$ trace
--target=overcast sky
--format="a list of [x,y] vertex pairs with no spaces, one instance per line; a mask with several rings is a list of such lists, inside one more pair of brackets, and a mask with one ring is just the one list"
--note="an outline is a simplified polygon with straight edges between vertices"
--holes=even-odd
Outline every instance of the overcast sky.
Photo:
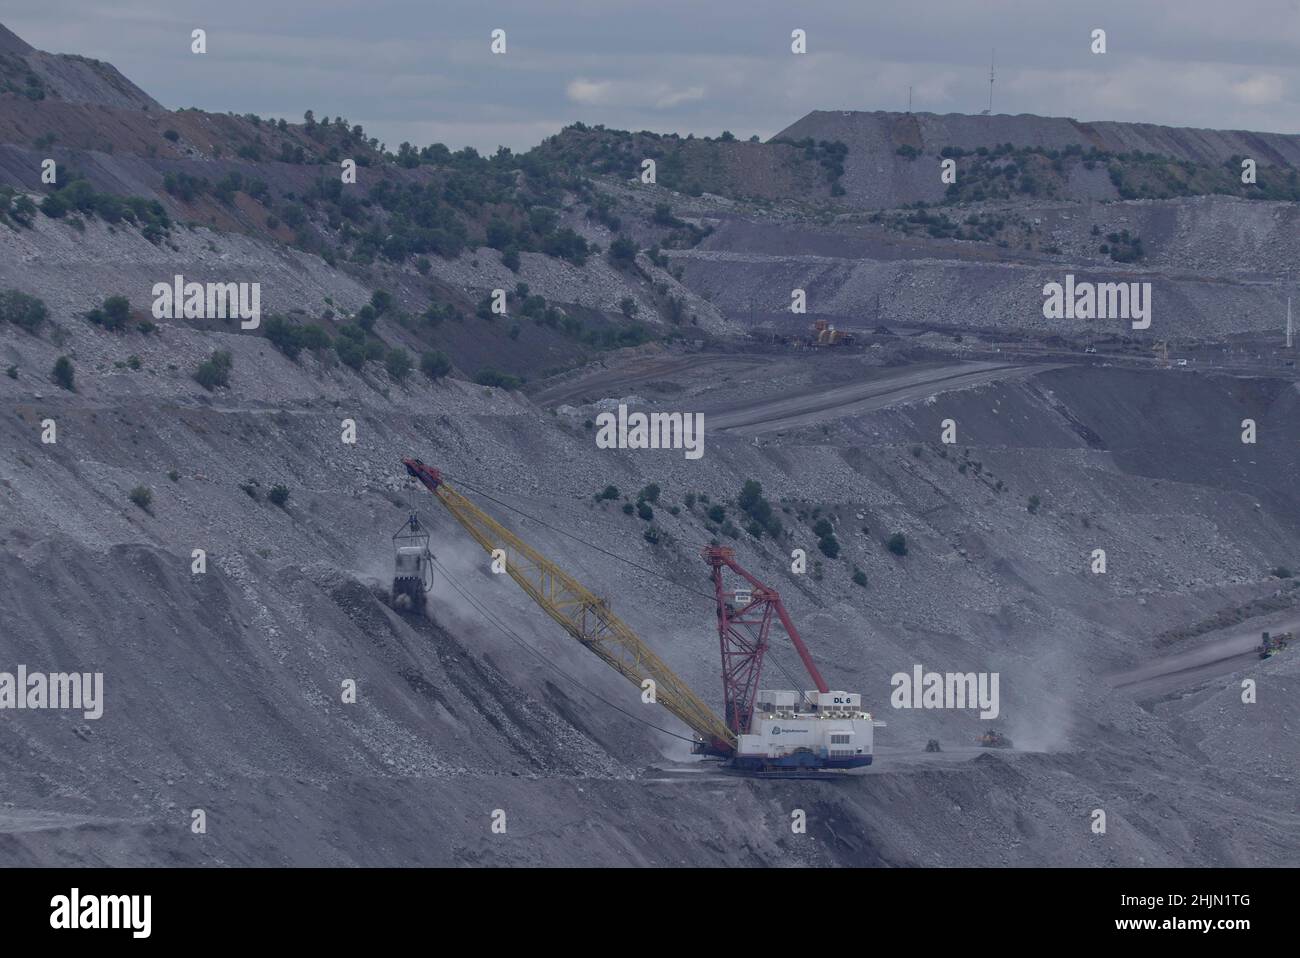
[[[525,149],[574,120],[632,130],[769,137],[813,109],[905,110],[911,84],[915,111],[976,113],[987,106],[990,50],[996,48],[995,112],[1154,122],[1171,125],[1300,132],[1300,0],[817,0],[470,0],[221,0],[25,0],[20,10],[8,3],[0,21],[39,49],[107,59],[164,105],[299,119],[308,107],[319,117],[342,115],[395,148],[400,141]],[[190,32],[198,26],[208,31],[207,55],[190,54]],[[488,36],[497,27],[506,31],[507,54],[491,55]],[[1092,29],[1106,29],[1108,53],[1096,55],[1089,50]],[[808,53],[791,54],[791,30],[806,30]]]

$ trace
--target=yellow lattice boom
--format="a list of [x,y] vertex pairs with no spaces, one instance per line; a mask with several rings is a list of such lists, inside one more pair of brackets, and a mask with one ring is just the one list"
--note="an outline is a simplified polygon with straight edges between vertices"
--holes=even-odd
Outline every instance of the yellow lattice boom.
[[646,678],[654,681],[655,700],[680,719],[714,749],[732,752],[738,741],[724,722],[648,647],[632,629],[611,611],[604,601],[444,482],[439,471],[413,459],[406,459],[407,472],[425,484],[450,513],[490,555],[499,550],[504,554],[505,570],[543,610],[577,640],[641,689]]

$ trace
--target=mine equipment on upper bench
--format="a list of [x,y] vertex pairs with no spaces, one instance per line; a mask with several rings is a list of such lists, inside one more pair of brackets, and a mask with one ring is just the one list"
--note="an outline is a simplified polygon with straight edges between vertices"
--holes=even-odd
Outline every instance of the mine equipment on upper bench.
[[[729,765],[742,771],[775,774],[866,765],[871,763],[874,724],[870,715],[860,709],[860,695],[828,690],[774,590],[769,589],[736,564],[731,549],[707,548],[704,555],[712,567],[723,661],[723,680],[728,720],[724,722],[602,600],[447,484],[439,470],[410,457],[402,461],[409,475],[421,482],[488,553],[504,555],[506,573],[564,630],[643,691],[653,679],[654,699],[695,732],[694,752],[726,759]],[[758,690],[771,619],[774,613],[791,638],[817,689],[810,692]],[[751,588],[728,592],[723,588],[722,569],[725,565],[747,580]]]
[[995,748],[1013,748],[1013,742],[999,731],[995,729],[990,729],[982,734],[979,740],[980,747]]
[[812,347],[841,346],[853,345],[855,339],[854,335],[837,329],[825,319],[818,319],[811,324],[810,331],[811,335],[808,345]]
[[1265,659],[1286,648],[1295,637],[1291,632],[1271,634],[1266,631],[1262,633],[1262,640],[1260,645],[1257,649],[1260,658]]
[[394,571],[392,583],[392,601],[395,608],[408,608],[417,612],[423,612],[425,595],[432,590],[433,582],[433,556],[429,548],[429,536],[423,529],[415,513],[411,513],[408,519],[392,537],[394,548]]

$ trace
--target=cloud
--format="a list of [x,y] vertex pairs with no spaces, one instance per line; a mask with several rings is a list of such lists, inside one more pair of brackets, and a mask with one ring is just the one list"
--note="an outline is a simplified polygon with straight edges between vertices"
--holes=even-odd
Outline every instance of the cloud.
[[1233,84],[1232,89],[1235,96],[1244,103],[1255,105],[1279,103],[1284,99],[1285,84],[1282,78],[1274,74],[1255,75],[1246,80]]
[[595,82],[580,78],[575,78],[566,87],[566,96],[572,102],[583,104],[600,104],[609,102],[609,98],[611,91],[611,84],[607,82]]
[[678,87],[651,79],[611,80],[595,81],[580,77],[572,80],[565,86],[566,96],[572,102],[589,106],[651,107],[661,110],[704,99],[707,91],[703,85]]
[[705,88],[701,86],[694,86],[679,90],[662,90],[654,101],[657,108],[666,109],[688,102],[702,100],[705,95]]

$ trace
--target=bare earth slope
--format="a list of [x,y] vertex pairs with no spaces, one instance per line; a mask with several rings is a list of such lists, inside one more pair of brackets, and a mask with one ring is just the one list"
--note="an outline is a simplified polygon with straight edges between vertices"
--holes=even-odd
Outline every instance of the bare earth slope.
[[[993,208],[1033,228],[1020,244],[929,235],[858,212],[933,188],[896,149],[1015,142],[1176,151],[1210,162],[1249,148],[1295,165],[1295,138],[1028,118],[812,113],[786,134],[847,142],[842,204],[782,193],[824,176],[819,165],[765,178],[753,203],[730,181],[806,146],[726,145],[705,190],[642,189],[612,173],[549,193],[557,221],[601,248],[582,262],[526,249],[513,269],[486,235],[494,217],[522,227],[526,211],[511,195],[449,207],[442,178],[486,189],[522,176],[463,157],[405,166],[372,150],[376,179],[437,198],[418,215],[462,217],[465,245],[446,257],[367,253],[343,242],[345,216],[323,200],[300,221],[340,246],[315,246],[280,219],[337,159],[302,126],[163,110],[105,65],[41,54],[0,29],[0,53],[39,77],[46,95],[0,92],[0,285],[42,300],[43,320],[0,322],[0,670],[103,672],[104,712],[0,709],[0,865],[1300,865],[1300,651],[1260,660],[1246,644],[1300,615],[1300,386],[1279,341],[1294,251],[1296,203],[1225,196],[1117,202],[1103,171],[1064,197]],[[710,704],[721,705],[716,620],[700,548],[721,541],[782,596],[832,686],[858,690],[879,720],[876,764],[835,782],[740,779],[690,756],[684,728],[542,614],[399,464],[415,455],[603,597]],[[380,353],[349,367],[332,348],[287,352],[231,321],[150,319],[151,286],[180,272],[192,280],[262,282],[264,308],[339,335],[379,289],[396,300],[361,337]],[[1150,332],[1042,320],[1041,285],[1066,273],[1152,282],[1158,303]],[[48,150],[97,190],[157,198],[175,222],[162,238],[99,215],[23,214],[20,194],[43,201],[39,162]],[[706,415],[705,456],[597,448],[591,420],[617,403]],[[915,668],[1000,675],[999,714],[893,707],[892,677]],[[414,510],[429,528],[439,565],[427,619],[391,609],[392,534]],[[804,336],[814,316],[857,328],[855,347],[820,351],[734,335],[741,326]],[[385,361],[391,347],[451,353],[451,375],[405,374]],[[242,190],[186,196],[178,175],[219,179],[264,178],[270,206]],[[782,529],[754,527],[737,501],[746,480],[757,480]],[[1144,261],[1120,265],[1098,248],[1118,228],[1147,237]],[[135,308],[129,328],[110,333],[86,314],[115,292]],[[764,684],[799,687],[798,657],[777,637]],[[1151,355],[1151,341],[1201,342],[1206,360],[1181,369]],[[638,349],[599,348],[598,333],[635,320],[653,331]],[[466,381],[487,365],[529,376],[528,392]],[[201,387],[195,371],[215,350],[230,354],[228,383]],[[509,316],[475,315],[485,293],[512,290]],[[991,724],[1014,740],[1007,751],[975,747]],[[1093,356],[1072,341],[1111,336],[1116,352]],[[636,243],[632,263],[606,255],[620,234]],[[73,364],[75,389],[51,381],[59,357]],[[789,312],[794,288],[808,292],[809,314]],[[808,835],[791,833],[792,810],[808,813]],[[979,359],[953,354],[986,335]],[[1252,365],[1227,365],[1244,339]],[[524,311],[533,295],[564,312]],[[652,516],[635,505],[653,483]],[[839,551],[820,546],[829,522]]]
[[[455,384],[358,393],[347,377],[268,352],[240,352],[233,391],[212,404],[196,386],[160,403],[94,389],[61,398],[26,380],[4,380],[3,598],[7,658],[33,668],[103,670],[108,694],[103,720],[56,712],[8,713],[0,746],[17,761],[5,764],[6,857],[13,862],[394,863],[1076,863],[1273,864],[1297,861],[1294,737],[1259,735],[1259,722],[1291,728],[1295,662],[1284,657],[1248,666],[1270,706],[1182,710],[1175,728],[1100,677],[1152,654],[1155,627],[1278,589],[1263,568],[1300,550],[1293,491],[1270,476],[1294,473],[1296,448],[1271,446],[1254,480],[1230,468],[1204,473],[1214,451],[1189,448],[1188,477],[1179,476],[1180,437],[1216,430],[1217,403],[1182,424],[1154,419],[1143,394],[1192,383],[1172,373],[1123,374],[1108,383],[1069,372],[967,389],[810,428],[759,448],[717,432],[700,464],[664,452],[652,467],[626,453],[594,454],[586,432],[505,396]],[[717,670],[707,601],[606,559],[552,530],[565,529],[688,586],[700,581],[701,513],[666,514],[692,488],[725,502],[750,475],[776,500],[816,502],[836,518],[847,554],[816,582],[787,575],[781,551],[751,539],[739,544],[750,567],[781,587],[828,675],[864,693],[888,723],[873,772],[847,782],[763,784],[706,774],[637,777],[641,768],[682,758],[684,746],[608,709],[592,692],[637,714],[637,694],[541,617],[425,495],[402,493],[397,458],[414,452],[547,523],[492,510],[606,595],[694,686],[713,697]],[[427,518],[446,570],[563,674],[542,665],[439,581],[431,625],[396,615],[374,595],[388,573],[388,537],[410,502]],[[981,723],[971,715],[890,710],[888,676],[916,662],[935,668],[992,668],[1003,673],[1003,725],[1024,751],[986,756],[970,748]],[[664,487],[656,521],[674,540],[656,547],[641,541],[642,522],[589,499],[607,481],[627,490],[653,478]],[[960,471],[925,438],[955,409],[982,476]],[[1241,393],[1231,414],[1284,422],[1295,414],[1295,387]],[[787,829],[790,808],[808,808],[816,843],[795,844]],[[1086,551],[1100,540],[1112,551],[1108,576],[1087,575]],[[491,809],[505,808],[519,837],[494,842],[488,828]],[[881,548],[878,536],[905,529],[912,551],[901,561]],[[238,340],[238,335],[164,328],[163,341]],[[82,359],[114,339],[90,328],[77,334]],[[148,514],[125,500],[139,482],[155,490]],[[1108,808],[1110,837],[1091,836],[1087,815]],[[344,414],[361,424],[356,448],[338,442]],[[262,498],[275,480],[292,488],[283,510]],[[59,443],[40,445],[39,421],[58,421]],[[209,813],[207,836],[187,831],[193,808]],[[341,681],[357,679],[359,703],[340,704]],[[190,574],[194,547],[208,550],[208,573]],[[851,564],[868,571],[868,590],[848,583]],[[936,758],[918,752],[931,735],[948,747]],[[1022,505],[1032,489],[1047,503],[1037,516]],[[808,528],[784,515],[806,547]],[[1210,683],[1231,696],[1230,674]],[[652,722],[682,731],[656,709]]]

